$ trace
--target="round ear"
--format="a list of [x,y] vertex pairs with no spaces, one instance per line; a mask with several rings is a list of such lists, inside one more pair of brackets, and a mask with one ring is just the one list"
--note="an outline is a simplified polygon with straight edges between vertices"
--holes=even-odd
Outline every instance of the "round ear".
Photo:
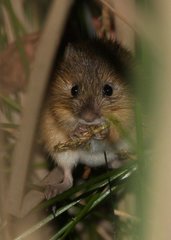
[[76,50],[75,50],[74,46],[70,43],[69,42],[65,49],[64,54],[64,60],[68,59],[69,57],[74,55]]

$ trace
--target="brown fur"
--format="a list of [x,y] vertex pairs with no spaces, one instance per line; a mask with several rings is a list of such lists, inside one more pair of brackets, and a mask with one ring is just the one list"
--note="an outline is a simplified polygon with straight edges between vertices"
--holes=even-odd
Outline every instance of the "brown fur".
[[[133,117],[132,104],[132,97],[129,88],[129,79],[132,68],[131,55],[117,43],[107,42],[100,40],[91,40],[91,41],[67,47],[64,58],[61,63],[57,68],[56,77],[51,86],[49,92],[45,109],[42,115],[41,124],[41,131],[42,139],[48,152],[53,155],[54,146],[60,142],[64,142],[69,139],[71,134],[78,125],[79,119],[84,118],[89,119],[102,117],[106,119],[112,117],[120,122],[123,127],[131,127]],[[111,125],[107,141],[115,143],[120,139],[120,131],[113,125]],[[112,96],[103,96],[103,86],[107,84],[113,87],[113,92]],[[71,88],[75,85],[79,85],[79,93],[77,97],[73,97],[71,93]]]
[[[116,118],[125,125],[129,124],[132,117],[131,103],[132,99],[128,89],[129,89],[128,80],[124,79],[123,72],[119,73],[114,62],[113,64],[106,59],[95,50],[94,51],[84,43],[80,45],[72,47],[70,45],[68,51],[63,61],[57,71],[57,76],[50,89],[48,103],[48,109],[51,113],[51,117],[55,119],[56,124],[65,134],[63,135],[68,135],[70,131],[74,129],[78,121],[78,119],[84,111],[93,112],[97,112],[99,116],[106,116],[104,117],[112,116]],[[130,63],[126,63],[126,60],[131,60],[130,54],[125,50],[121,46],[117,45],[116,50],[113,46],[113,51],[117,52],[117,58],[119,58],[123,69],[125,64],[125,73]],[[114,88],[112,97],[102,97],[102,89],[105,84],[111,84]],[[74,84],[78,84],[81,90],[80,95],[76,98],[72,97],[71,93],[71,89]],[[111,50],[110,54],[113,54]],[[106,45],[110,43],[107,42]]]

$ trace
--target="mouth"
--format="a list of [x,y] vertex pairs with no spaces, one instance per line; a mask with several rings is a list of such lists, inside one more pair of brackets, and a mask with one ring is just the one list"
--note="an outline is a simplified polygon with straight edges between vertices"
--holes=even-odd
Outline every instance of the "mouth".
[[91,122],[91,125],[90,123],[88,124],[83,121],[79,122],[75,129],[74,130],[71,134],[71,138],[76,138],[80,139],[84,138],[91,139],[102,140],[106,138],[109,132],[109,127],[110,127],[108,122],[107,121],[103,119],[100,120]]
[[96,118],[95,120],[88,122],[90,121],[86,121],[83,119],[79,119],[79,121],[78,121],[80,125],[86,125],[91,126],[98,125],[102,125],[106,123],[106,121],[104,117],[100,117],[102,118]]

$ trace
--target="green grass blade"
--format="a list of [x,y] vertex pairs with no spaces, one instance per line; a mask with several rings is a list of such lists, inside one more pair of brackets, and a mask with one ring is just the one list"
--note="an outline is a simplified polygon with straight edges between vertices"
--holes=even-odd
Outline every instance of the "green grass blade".
[[38,209],[46,208],[58,202],[60,202],[66,199],[71,198],[71,196],[74,196],[74,194],[79,192],[80,191],[83,193],[87,192],[91,192],[91,191],[106,185],[108,185],[108,179],[109,177],[111,182],[117,180],[117,185],[119,181],[124,181],[130,175],[137,170],[137,165],[136,161],[130,161],[130,162],[126,164],[118,169],[113,170],[108,172],[104,174],[94,178],[88,181],[87,182],[74,187],[63,193],[59,195],[52,199],[48,200],[49,201],[42,203],[39,207],[38,205]]
[[9,15],[10,21],[12,28],[14,34],[16,39],[15,40],[16,45],[20,55],[22,64],[23,64],[26,75],[26,77],[28,77],[29,71],[29,61],[28,61],[26,53],[24,47],[23,42],[21,40],[21,36],[24,34],[26,34],[26,32],[23,26],[19,20],[18,19],[14,11],[10,0],[6,0],[4,1],[3,2],[4,6],[6,9]]
[[37,230],[39,229],[48,223],[52,220],[55,218],[53,217],[57,217],[59,216],[66,211],[78,203],[79,203],[79,200],[77,200],[69,204],[64,206],[65,207],[62,207],[55,212],[55,214],[51,214],[46,218],[42,220],[42,221],[38,223],[18,237],[13,240],[20,240],[24,239],[29,236]]
[[9,97],[5,96],[4,97],[1,93],[0,95],[0,99],[6,104],[13,110],[20,113],[21,111],[21,107],[13,100]]

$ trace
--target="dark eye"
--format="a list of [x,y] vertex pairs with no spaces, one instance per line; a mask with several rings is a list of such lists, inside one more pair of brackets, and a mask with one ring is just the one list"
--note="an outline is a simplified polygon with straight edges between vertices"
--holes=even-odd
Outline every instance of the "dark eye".
[[111,96],[113,93],[113,89],[110,85],[106,84],[105,86],[104,84],[103,91],[103,95],[106,96]]
[[78,85],[74,85],[71,89],[71,93],[73,97],[77,97],[79,92],[79,88]]

